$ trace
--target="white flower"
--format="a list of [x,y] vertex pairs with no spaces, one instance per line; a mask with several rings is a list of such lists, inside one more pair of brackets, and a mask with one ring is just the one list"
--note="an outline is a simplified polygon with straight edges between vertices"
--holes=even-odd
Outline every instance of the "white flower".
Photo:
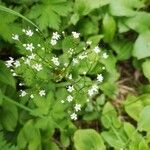
[[92,41],[87,41],[86,43],[87,45],[91,45],[92,43]]
[[97,85],[93,85],[91,88],[91,89],[88,90],[88,94],[89,96],[93,96],[94,94],[98,93],[98,86]]
[[33,99],[34,97],[33,93],[32,95],[31,93],[30,98]]
[[57,40],[60,39],[60,34],[57,33],[59,32],[53,32],[52,38],[53,40]]
[[11,60],[6,61],[6,65],[9,69],[12,65],[13,67],[14,59],[15,58],[10,57],[8,58]]
[[32,53],[30,56],[27,57],[31,60],[36,58],[35,57],[36,55]]
[[31,67],[35,68],[37,71],[41,71],[43,69],[41,64],[36,64]]
[[19,35],[15,34],[12,34],[12,39],[15,40],[19,40]]
[[38,47],[41,47],[41,44],[37,44]]
[[73,65],[80,63],[79,62],[77,58],[73,58],[72,62],[73,60]]
[[110,56],[106,53],[103,53],[103,58],[106,59]]
[[61,99],[61,103],[64,103],[66,101],[62,100]]
[[27,58],[24,62],[24,64],[26,64],[30,66],[30,59]]
[[19,83],[19,86],[23,86],[24,84],[23,83]]
[[68,77],[69,80],[72,80],[72,74],[69,74]]
[[22,90],[20,90],[21,92],[20,97],[23,97],[27,95],[26,91]]
[[72,120],[77,120],[77,114],[76,113],[72,113],[70,116]]
[[35,48],[31,42],[30,44],[26,44],[26,50],[28,50],[32,52],[33,49]]
[[105,67],[102,67],[103,70],[105,70]]
[[80,111],[81,109],[81,104],[76,104],[74,108],[76,112],[77,111]]
[[13,71],[12,76],[16,76],[18,75],[14,72]]
[[98,82],[102,82],[104,78],[103,78],[102,74],[98,74],[97,76],[97,80]]
[[55,39],[51,39],[50,43],[52,44],[50,45],[54,45],[53,46],[57,44],[57,41]]
[[68,96],[67,97],[67,101],[69,102],[73,101],[73,97],[70,95]]
[[51,61],[57,66],[61,65],[60,64],[60,63],[58,59],[58,57],[52,57]]
[[87,54],[86,53],[84,54],[79,55],[79,59],[84,60],[82,59],[87,58]]
[[74,87],[72,86],[68,86],[67,91],[71,93],[72,92],[74,91]]
[[79,38],[80,34],[81,33],[78,33],[74,31],[73,30],[72,34],[74,38]]
[[31,37],[33,34],[32,30],[26,30],[25,32],[27,36]]
[[36,31],[38,32],[39,31],[36,27]]
[[39,90],[39,94],[41,97],[46,95],[45,90],[41,90],[40,92]]
[[45,50],[44,46],[43,48],[42,46],[42,50]]
[[14,64],[16,68],[20,66],[20,63],[17,59],[14,63]]
[[100,48],[97,46],[93,49],[95,53],[100,53],[101,49],[100,51]]
[[24,29],[22,29],[22,32],[26,32],[26,30]]

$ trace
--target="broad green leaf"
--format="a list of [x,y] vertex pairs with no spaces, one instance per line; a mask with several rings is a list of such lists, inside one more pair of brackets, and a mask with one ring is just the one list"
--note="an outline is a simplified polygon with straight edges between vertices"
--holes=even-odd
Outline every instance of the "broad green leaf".
[[139,33],[143,33],[142,32],[150,30],[150,22],[147,20],[150,20],[150,14],[146,12],[136,12],[138,13],[134,16],[129,18],[123,19],[123,21],[125,24],[126,25],[130,28],[134,30]]
[[75,11],[75,12],[82,16],[86,15],[95,9],[99,8],[101,5],[101,1],[97,0],[75,0],[75,5],[74,3]]
[[145,60],[145,62],[143,62],[142,66],[143,72],[146,78],[147,77],[150,81],[150,59],[146,59],[148,60]]
[[143,107],[144,107],[142,101],[141,103],[141,99],[134,96],[129,95],[125,101],[124,104],[125,110],[128,114],[130,116],[135,120],[137,121],[139,118],[140,112],[142,111]]
[[141,8],[143,6],[143,2],[142,2],[138,0],[111,0],[110,3],[110,11],[112,15],[117,16],[134,16],[136,13],[137,12],[133,9],[137,8]]
[[148,131],[149,133],[150,129],[150,116],[149,118],[150,114],[150,106],[148,106],[144,107],[144,108],[140,114],[140,117],[138,121],[138,127],[140,131]]
[[116,23],[113,17],[108,14],[105,14],[103,21],[103,27],[104,41],[107,42],[111,42],[113,39],[115,34],[116,28]]
[[77,150],[104,150],[106,149],[102,139],[100,135],[101,134],[98,134],[95,130],[91,129],[80,129],[76,131],[74,135],[74,145],[76,149]]
[[[107,131],[102,132],[102,134],[101,134],[104,139],[110,146],[115,148],[118,149],[125,147],[124,146],[124,142],[120,139],[119,138],[111,129],[110,131],[105,132]],[[119,134],[118,131],[119,130],[115,131]]]
[[2,110],[0,114],[1,122],[5,129],[9,131],[14,131],[17,124],[18,118],[18,111],[16,106],[8,102],[6,102],[4,101],[2,105]]
[[133,42],[128,41],[124,39],[125,40],[116,39],[118,40],[115,40],[111,43],[110,44],[113,49],[117,54],[117,59],[120,60],[125,60],[130,58],[133,50]]
[[139,59],[146,58],[144,57],[149,57],[150,55],[150,42],[149,44],[150,38],[150,31],[148,31],[150,30],[146,31],[140,34],[136,40],[134,45],[133,56],[137,57]]

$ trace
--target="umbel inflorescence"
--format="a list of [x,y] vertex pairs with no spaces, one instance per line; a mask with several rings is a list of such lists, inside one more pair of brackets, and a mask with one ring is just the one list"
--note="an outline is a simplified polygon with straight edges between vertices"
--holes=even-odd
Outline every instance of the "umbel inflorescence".
[[20,99],[26,98],[26,99],[35,101],[41,97],[41,100],[49,100],[48,97],[50,91],[53,91],[54,93],[60,89],[63,89],[63,96],[60,95],[59,99],[56,98],[55,101],[59,101],[61,105],[65,106],[69,115],[72,120],[77,120],[77,113],[83,110],[85,104],[92,100],[97,95],[101,94],[99,88],[103,82],[104,78],[103,73],[106,72],[105,66],[103,60],[108,58],[108,55],[105,50],[94,44],[92,40],[87,40],[86,42],[80,41],[81,34],[74,31],[69,35],[63,31],[61,34],[57,32],[53,32],[51,38],[48,40],[41,38],[38,29],[34,31],[30,29],[23,29],[21,34],[13,34],[12,38],[15,42],[18,48],[21,55],[20,59],[15,59],[11,57],[6,61],[6,65],[11,71],[13,76],[16,77],[19,82],[18,84],[20,91],[19,93]]

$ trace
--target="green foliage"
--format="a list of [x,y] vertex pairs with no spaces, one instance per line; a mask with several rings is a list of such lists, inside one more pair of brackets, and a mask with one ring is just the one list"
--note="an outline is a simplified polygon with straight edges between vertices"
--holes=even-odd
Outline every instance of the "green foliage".
[[[150,88],[149,84],[150,76],[150,25],[149,0],[46,0],[2,0],[0,3],[0,91],[0,119],[0,149],[9,150],[62,150],[70,149],[83,150],[103,150],[107,149],[122,150],[149,150],[150,140],[150,120],[148,116],[150,115]],[[12,144],[9,144],[4,138],[2,131],[8,140]]]
[[101,137],[97,132],[92,129],[85,129],[81,130],[77,130],[74,135],[74,139],[75,145],[76,150],[84,150],[84,149],[88,150],[93,149],[93,150],[97,150],[102,149],[100,150],[105,150],[105,147],[103,141]]

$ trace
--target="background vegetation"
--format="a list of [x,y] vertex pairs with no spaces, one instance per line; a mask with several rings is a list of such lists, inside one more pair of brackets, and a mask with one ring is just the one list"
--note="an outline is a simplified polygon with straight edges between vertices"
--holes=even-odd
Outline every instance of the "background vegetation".
[[[5,150],[27,149],[32,150],[56,150],[60,149],[95,150],[103,150],[107,149],[124,150],[149,150],[150,144],[150,50],[150,0],[18,0],[0,0],[0,92],[0,149]],[[104,77],[105,82],[100,85],[100,94],[88,102],[86,102],[86,98],[81,95],[77,97],[83,106],[77,121],[73,121],[65,115],[66,107],[62,107],[60,103],[55,103],[63,97],[64,91],[54,89],[52,81],[50,89],[52,89],[49,100],[52,103],[41,103],[33,102],[27,98],[19,98],[19,92],[20,88],[19,85],[20,79],[12,76],[11,72],[4,64],[10,56],[16,59],[20,59],[23,54],[19,46],[16,46],[11,34],[22,34],[23,28],[38,28],[40,31],[39,37],[41,44],[45,41],[48,43],[51,36],[54,31],[61,33],[63,30],[68,35],[73,31],[79,32],[81,41],[91,40],[94,48],[97,44],[109,54],[109,58],[95,65],[89,76],[93,79],[100,69],[102,64],[106,66],[106,71]],[[58,49],[66,49],[72,46],[70,39],[63,42],[62,47],[54,47],[55,53],[62,53]],[[24,78],[29,77],[34,78],[30,72],[27,72]],[[25,89],[30,85],[35,85],[26,79],[27,86]],[[39,78],[43,79],[47,78],[41,75]],[[33,39],[36,44],[37,38]],[[78,71],[84,68],[77,68]],[[53,97],[54,92],[57,96]],[[44,54],[40,54],[45,58]],[[34,108],[37,108],[36,112]]]

